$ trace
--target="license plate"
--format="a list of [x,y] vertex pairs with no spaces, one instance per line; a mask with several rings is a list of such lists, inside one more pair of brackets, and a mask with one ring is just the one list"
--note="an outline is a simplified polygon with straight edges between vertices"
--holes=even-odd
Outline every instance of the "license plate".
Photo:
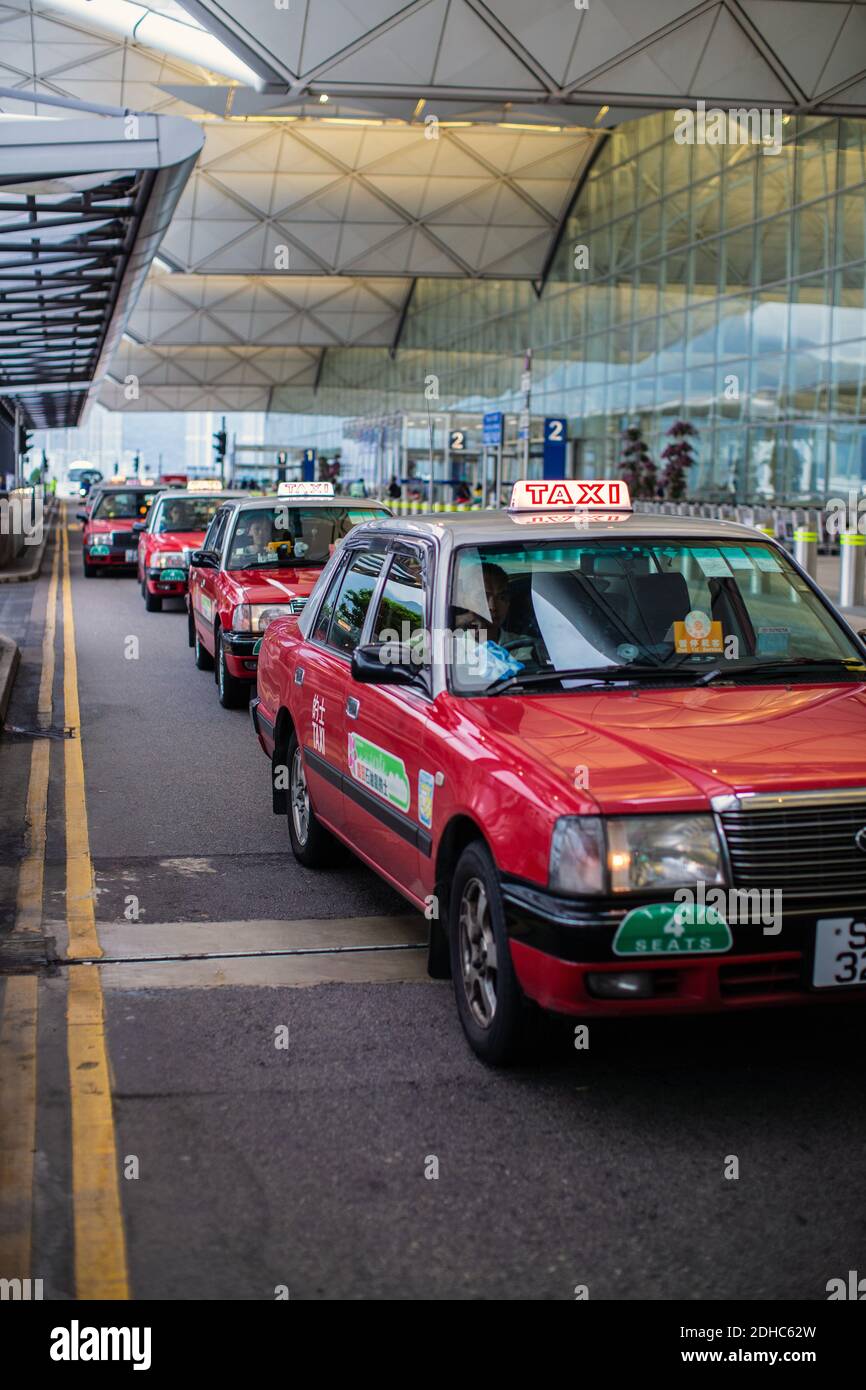
[[817,988],[846,987],[866,984],[866,922],[855,917],[843,916],[819,919],[816,925],[815,949],[813,975],[813,986]]
[[127,563],[135,563],[137,559],[137,549],[127,549],[125,552],[125,558]]
[[168,583],[182,582],[185,578],[185,571],[181,569],[168,569],[163,571],[161,578],[163,582]]

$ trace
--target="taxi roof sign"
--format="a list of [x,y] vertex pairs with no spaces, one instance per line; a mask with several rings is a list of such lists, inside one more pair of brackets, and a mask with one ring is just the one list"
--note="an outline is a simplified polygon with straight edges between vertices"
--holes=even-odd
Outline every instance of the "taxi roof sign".
[[292,481],[288,482],[280,482],[277,491],[278,496],[311,497],[334,496],[334,486],[332,481]]
[[210,491],[214,489],[223,489],[223,481],[219,478],[195,478],[188,481],[186,491],[193,492]]
[[514,483],[509,510],[514,511],[531,512],[554,510],[570,511],[590,509],[604,511],[632,511],[628,486],[623,480],[583,480],[549,479],[545,480],[521,480]]

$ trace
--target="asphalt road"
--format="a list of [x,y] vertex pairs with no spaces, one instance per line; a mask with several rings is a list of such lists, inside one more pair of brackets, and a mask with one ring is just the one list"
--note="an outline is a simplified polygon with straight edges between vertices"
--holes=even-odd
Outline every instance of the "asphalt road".
[[[425,927],[392,892],[356,862],[325,876],[300,869],[289,853],[285,824],[270,812],[268,770],[245,713],[221,710],[212,678],[194,669],[182,611],[147,615],[133,579],[83,580],[74,534],[72,566],[87,809],[93,863],[117,1151],[125,1174],[119,1183],[132,1295],[145,1299],[273,1299],[282,1288],[294,1299],[572,1299],[579,1284],[595,1299],[824,1299],[827,1280],[863,1268],[866,1233],[862,1011],[847,1009],[591,1026],[589,1050],[575,1051],[570,1028],[555,1031],[534,1066],[493,1073],[463,1043],[448,984],[427,981],[420,949]],[[33,1272],[46,1280],[45,1297],[74,1297],[65,1008],[72,967],[61,965],[39,978],[39,1086]],[[63,835],[57,759],[52,764],[45,900],[46,931],[63,951]],[[19,848],[12,821],[25,791],[22,743],[0,743],[0,783],[5,789],[0,858],[8,871]],[[294,957],[272,953],[319,946],[374,945],[370,952]],[[29,671],[16,698],[16,718],[24,719],[36,685]],[[26,636],[32,659],[40,632]],[[124,915],[137,898],[138,921]]]

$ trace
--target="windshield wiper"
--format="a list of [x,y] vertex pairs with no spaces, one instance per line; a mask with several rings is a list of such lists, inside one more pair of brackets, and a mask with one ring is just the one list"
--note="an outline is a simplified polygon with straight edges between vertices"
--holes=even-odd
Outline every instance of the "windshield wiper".
[[497,694],[507,689],[520,688],[527,685],[582,679],[599,684],[632,683],[641,676],[663,677],[667,674],[664,668],[654,664],[635,664],[600,667],[575,668],[553,671],[519,672],[499,678],[479,693],[485,695]]
[[861,672],[866,676],[866,666],[856,658],[844,658],[830,657],[826,658],[797,657],[766,660],[757,659],[746,664],[733,661],[727,671],[724,667],[716,666],[705,672],[696,683],[707,683],[718,675],[726,675],[733,679],[738,675],[765,674],[771,672],[782,673],[817,668],[843,670],[855,675]]

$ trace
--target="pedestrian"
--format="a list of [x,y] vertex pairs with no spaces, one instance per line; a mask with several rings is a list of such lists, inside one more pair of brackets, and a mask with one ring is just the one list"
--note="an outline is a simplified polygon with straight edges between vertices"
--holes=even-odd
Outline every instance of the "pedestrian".
[[402,490],[397,478],[396,475],[392,475],[388,489],[388,497],[394,500],[399,500],[402,495]]

